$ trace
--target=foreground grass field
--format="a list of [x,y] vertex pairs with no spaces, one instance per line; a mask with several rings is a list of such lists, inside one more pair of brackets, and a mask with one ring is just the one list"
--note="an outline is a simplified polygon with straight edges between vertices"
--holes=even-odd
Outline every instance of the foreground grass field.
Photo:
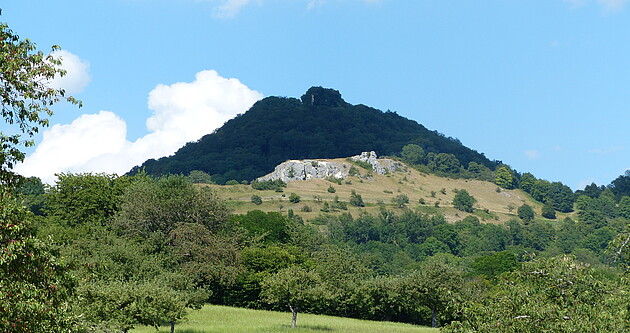
[[[290,312],[279,312],[263,311],[212,305],[206,305],[200,310],[191,312],[185,322],[176,325],[175,332],[182,333],[238,333],[255,332],[259,333],[288,332],[301,332],[386,333],[392,332],[411,333],[436,333],[440,330],[424,327],[397,323],[360,320],[309,314],[298,314],[298,328],[290,329],[291,316]],[[152,327],[140,327],[130,331],[136,333],[146,333],[169,332],[170,327],[163,326],[157,331]]]

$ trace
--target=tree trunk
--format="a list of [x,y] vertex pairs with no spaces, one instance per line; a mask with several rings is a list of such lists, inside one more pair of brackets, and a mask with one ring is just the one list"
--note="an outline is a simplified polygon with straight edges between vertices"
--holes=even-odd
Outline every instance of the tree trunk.
[[437,312],[435,307],[433,307],[432,310],[432,327],[435,328],[437,327]]
[[297,316],[299,308],[297,306],[295,307],[290,306],[290,310],[292,311],[292,321],[291,328],[295,328],[297,325]]
[[170,332],[170,333],[174,333],[175,331],[175,323],[173,320],[170,324],[171,327]]

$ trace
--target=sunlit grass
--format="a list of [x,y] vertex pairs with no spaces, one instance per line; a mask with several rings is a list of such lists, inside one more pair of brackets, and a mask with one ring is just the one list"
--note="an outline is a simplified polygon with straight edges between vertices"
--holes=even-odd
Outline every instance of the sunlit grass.
[[[236,333],[255,332],[259,333],[286,332],[296,333],[300,332],[387,333],[391,332],[412,333],[436,333],[440,330],[424,327],[398,323],[369,321],[309,314],[298,314],[298,328],[290,329],[291,316],[290,312],[281,312],[263,311],[212,305],[208,305],[199,310],[191,312],[185,322],[176,324],[175,333]],[[131,331],[135,333],[145,333],[170,332],[170,326],[164,326],[157,331],[152,327],[139,327]]]

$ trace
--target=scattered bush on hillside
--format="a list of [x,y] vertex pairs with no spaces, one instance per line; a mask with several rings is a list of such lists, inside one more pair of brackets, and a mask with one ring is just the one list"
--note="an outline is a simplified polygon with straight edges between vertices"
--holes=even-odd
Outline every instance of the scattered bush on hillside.
[[365,205],[362,199],[361,195],[357,194],[355,190],[352,190],[350,200],[350,204],[357,207],[364,207]]
[[330,182],[335,183],[339,185],[342,185],[342,180],[341,178],[337,178],[332,176],[328,177],[325,178],[325,179]]
[[400,208],[404,208],[409,202],[409,197],[405,194],[401,194],[392,198],[392,202]]
[[465,190],[459,190],[455,196],[453,200],[453,204],[455,208],[461,211],[472,213],[473,211],[473,207],[477,200]]
[[289,201],[292,203],[299,203],[301,201],[301,197],[295,193],[291,193],[289,197]]
[[256,180],[252,181],[251,184],[252,188],[258,190],[274,190],[278,192],[281,192],[282,188],[287,186],[287,184],[283,181],[279,179],[275,180],[259,181]]
[[263,202],[262,198],[260,196],[256,195],[252,195],[251,198],[251,202],[257,205],[261,205]]

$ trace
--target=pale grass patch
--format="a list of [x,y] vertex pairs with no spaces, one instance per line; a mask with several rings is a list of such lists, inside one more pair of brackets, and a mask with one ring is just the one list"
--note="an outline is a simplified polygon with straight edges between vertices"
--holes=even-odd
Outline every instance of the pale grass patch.
[[[186,321],[176,325],[175,332],[182,333],[248,333],[303,332],[360,333],[438,333],[439,330],[426,327],[399,323],[381,322],[299,313],[298,318],[298,328],[290,329],[291,312],[279,312],[255,310],[211,305],[206,305],[201,309],[190,313]],[[170,326],[163,326],[157,331],[151,327],[138,327],[130,332],[136,333],[157,333],[170,332]]]

